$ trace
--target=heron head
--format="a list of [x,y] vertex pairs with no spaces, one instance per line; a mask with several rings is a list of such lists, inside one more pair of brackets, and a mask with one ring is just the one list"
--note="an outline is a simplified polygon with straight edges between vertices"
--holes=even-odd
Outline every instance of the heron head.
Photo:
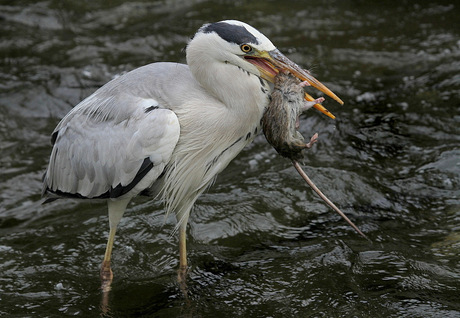
[[[311,74],[308,70],[303,69],[280,52],[266,36],[251,26],[243,22],[234,20],[226,20],[214,23],[206,24],[200,28],[194,38],[206,39],[207,47],[202,49],[208,54],[213,54],[214,59],[240,67],[246,71],[266,80],[273,83],[277,74],[281,71],[286,71],[291,73],[302,81],[307,81],[309,84],[343,105],[343,101],[324,85],[314,77]],[[317,104],[317,109],[334,118],[323,106]],[[305,98],[311,98],[307,93]]]

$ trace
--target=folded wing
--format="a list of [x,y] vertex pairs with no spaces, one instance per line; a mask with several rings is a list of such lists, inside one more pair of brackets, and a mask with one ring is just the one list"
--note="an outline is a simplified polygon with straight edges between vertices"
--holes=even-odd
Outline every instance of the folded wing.
[[179,139],[180,129],[177,117],[171,110],[165,109],[154,99],[110,92],[110,88],[101,89],[78,105],[62,120],[53,133],[52,138],[53,148],[48,168],[44,176],[44,194],[52,197],[59,196],[82,198],[117,198],[123,196],[134,196],[152,185],[162,173],[169,162],[173,151]]

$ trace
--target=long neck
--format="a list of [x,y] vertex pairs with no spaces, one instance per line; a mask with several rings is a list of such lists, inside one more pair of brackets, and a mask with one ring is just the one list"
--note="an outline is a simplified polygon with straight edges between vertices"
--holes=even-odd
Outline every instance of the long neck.
[[207,92],[216,98],[232,111],[238,112],[245,116],[250,116],[253,112],[259,115],[268,104],[269,99],[268,95],[272,92],[266,81],[265,81],[243,69],[245,61],[233,55],[225,56],[215,56],[207,51],[207,43],[200,39],[191,41],[187,50],[187,63],[194,77]]
[[265,108],[268,104],[271,90],[267,83],[256,76],[248,73],[234,64],[222,62],[200,53],[207,50],[187,51],[187,60],[191,73],[200,86],[200,94],[191,90],[186,103],[175,110],[181,125],[181,136],[173,154],[174,166],[170,166],[165,176],[165,185],[163,189],[163,196],[166,202],[167,210],[175,212],[182,225],[186,224],[190,209],[197,198],[213,180],[244,147],[248,143],[252,141],[259,128],[261,119]]
[[259,106],[266,103],[267,97],[261,89],[262,83],[257,76],[249,73],[238,66],[227,63],[222,63],[217,61],[213,61],[204,67],[198,67],[190,66],[192,72],[195,78],[207,91],[225,104],[228,108],[240,108],[247,109],[248,107]]

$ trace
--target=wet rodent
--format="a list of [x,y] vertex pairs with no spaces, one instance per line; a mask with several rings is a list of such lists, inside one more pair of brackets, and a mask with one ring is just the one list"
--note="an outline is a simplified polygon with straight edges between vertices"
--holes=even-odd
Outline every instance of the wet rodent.
[[294,160],[301,160],[303,156],[301,151],[310,147],[317,140],[317,134],[306,144],[304,138],[298,130],[299,126],[299,115],[314,105],[323,102],[324,98],[319,98],[314,101],[308,102],[305,100],[303,87],[307,86],[308,82],[302,82],[297,78],[289,73],[280,72],[275,79],[274,89],[271,95],[271,100],[262,119],[262,126],[266,139],[275,149],[281,156]]
[[305,101],[303,87],[308,86],[308,82],[302,82],[292,75],[288,73],[281,72],[276,76],[274,89],[271,95],[271,100],[267,109],[262,119],[262,126],[266,139],[275,149],[280,155],[290,159],[298,172],[307,183],[321,198],[362,236],[368,239],[349,218],[331,201],[321,192],[303,170],[298,161],[303,158],[302,150],[309,148],[317,141],[318,135],[316,132],[307,144],[304,139],[298,130],[299,126],[299,118],[300,114],[316,104],[325,101],[322,97],[312,101]]

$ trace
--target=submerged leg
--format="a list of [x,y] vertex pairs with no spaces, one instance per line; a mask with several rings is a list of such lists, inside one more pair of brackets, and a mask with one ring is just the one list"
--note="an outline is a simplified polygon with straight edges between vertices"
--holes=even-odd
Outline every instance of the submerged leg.
[[111,283],[113,278],[113,275],[110,264],[113,245],[117,227],[128,204],[131,199],[124,199],[126,200],[114,201],[108,200],[108,209],[110,230],[104,258],[101,268],[100,275],[102,283],[100,288],[105,292],[109,291],[111,287]]

